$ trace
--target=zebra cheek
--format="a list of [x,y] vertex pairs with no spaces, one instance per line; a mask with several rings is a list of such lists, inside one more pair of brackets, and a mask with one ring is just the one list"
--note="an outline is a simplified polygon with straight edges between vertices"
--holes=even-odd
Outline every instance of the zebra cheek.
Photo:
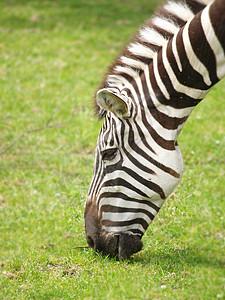
[[99,238],[99,224],[97,207],[95,202],[90,199],[88,199],[88,201],[86,203],[84,216],[85,220],[85,228],[86,238],[89,245],[95,250],[96,245]]

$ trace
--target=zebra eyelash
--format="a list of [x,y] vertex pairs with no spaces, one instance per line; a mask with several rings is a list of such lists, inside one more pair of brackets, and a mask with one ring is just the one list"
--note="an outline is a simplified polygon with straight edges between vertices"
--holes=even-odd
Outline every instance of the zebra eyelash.
[[117,153],[117,150],[119,149],[115,148],[111,148],[109,149],[103,150],[102,153],[101,151],[102,159],[106,161],[114,159]]

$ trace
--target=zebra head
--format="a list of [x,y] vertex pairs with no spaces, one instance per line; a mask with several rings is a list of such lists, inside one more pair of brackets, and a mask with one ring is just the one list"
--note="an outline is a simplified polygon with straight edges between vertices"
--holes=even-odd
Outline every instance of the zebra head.
[[[180,156],[173,142],[172,143],[173,150],[168,156],[168,150],[158,145],[155,140],[153,144],[152,132],[147,125],[151,124],[151,115],[143,112],[143,108],[135,106],[135,101],[126,88],[119,93],[108,89],[101,89],[97,94],[97,103],[106,113],[104,122],[98,139],[96,151],[95,164],[92,181],[90,187],[85,210],[85,222],[87,241],[90,246],[95,250],[111,256],[117,256],[121,258],[126,258],[142,249],[142,243],[141,239],[148,226],[158,212],[165,199],[172,191],[179,181],[182,170]],[[158,156],[159,151],[164,161],[166,156],[173,168],[167,166],[161,163]],[[155,147],[154,151],[150,144],[152,143]],[[145,117],[146,124],[142,121]]]
[[105,117],[97,144],[94,170],[85,209],[85,223],[87,242],[95,250],[111,256],[126,258],[142,249],[142,236],[166,199],[178,184],[181,179],[183,168],[182,157],[177,142],[178,135],[191,112],[217,82],[225,76],[225,10],[225,0],[188,0],[183,1],[169,1],[160,9],[159,13],[143,26],[137,35],[123,51],[114,63],[96,96],[96,102],[99,114]]

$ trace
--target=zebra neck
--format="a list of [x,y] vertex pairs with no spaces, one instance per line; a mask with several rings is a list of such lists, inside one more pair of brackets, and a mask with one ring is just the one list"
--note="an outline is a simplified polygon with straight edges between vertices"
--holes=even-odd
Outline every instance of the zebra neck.
[[[164,127],[169,130],[179,128],[180,124],[185,122],[193,109],[207,94],[211,89],[225,74],[225,62],[224,51],[225,47],[224,30],[225,26],[224,15],[224,0],[217,0],[193,17],[190,17],[183,27],[170,28],[174,33],[171,38],[166,39],[157,31],[157,27],[153,29],[147,26],[140,31],[136,43],[131,43],[127,48],[129,51],[119,58],[114,65],[104,84],[105,87],[116,90],[132,99],[134,106],[150,110],[153,117]],[[154,42],[153,35],[158,46],[158,50],[154,51],[151,47]],[[147,40],[149,47],[146,46]]]

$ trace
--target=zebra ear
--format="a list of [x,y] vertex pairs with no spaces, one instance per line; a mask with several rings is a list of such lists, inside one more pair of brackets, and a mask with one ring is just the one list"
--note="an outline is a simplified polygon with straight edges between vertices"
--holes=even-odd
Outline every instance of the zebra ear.
[[113,92],[108,89],[102,89],[98,91],[96,97],[96,101],[99,106],[105,110],[110,111],[119,117],[128,117],[128,106],[126,102],[125,96],[119,95],[118,94]]

